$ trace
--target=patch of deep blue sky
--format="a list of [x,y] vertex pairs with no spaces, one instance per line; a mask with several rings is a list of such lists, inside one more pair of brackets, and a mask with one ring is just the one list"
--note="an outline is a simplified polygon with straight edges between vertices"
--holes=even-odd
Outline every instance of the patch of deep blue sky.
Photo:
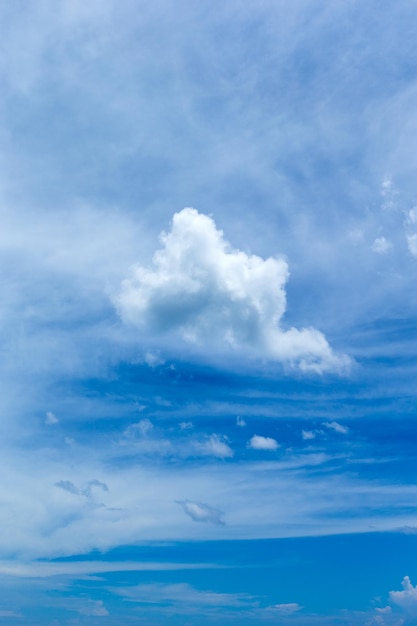
[[[366,519],[362,532],[386,519],[415,518],[414,496],[372,500],[372,487],[414,487],[416,463],[416,261],[407,245],[408,213],[415,203],[417,70],[415,2],[400,2],[382,7],[379,3],[266,2],[258,6],[233,1],[222,7],[199,2],[143,4],[103,2],[30,5],[26,2],[0,6],[5,56],[0,68],[1,102],[1,161],[3,328],[2,402],[5,470],[14,499],[4,490],[3,525],[15,552],[15,566],[24,561],[27,541],[19,551],[17,530],[7,525],[25,491],[13,472],[28,458],[42,469],[44,460],[62,461],[41,486],[67,481],[73,491],[101,477],[101,470],[160,468],[193,472],[297,459],[293,474],[302,475],[306,488],[325,477],[368,486],[368,501],[346,499],[346,509],[330,506],[316,515],[326,534],[334,517]],[[161,623],[262,623],[339,623],[412,624],[417,613],[415,597],[407,610],[390,602],[393,612],[378,613],[407,574],[416,583],[414,524],[399,534],[382,533],[313,538],[216,542],[216,527],[208,530],[213,540],[141,546],[140,532],[134,545],[97,554],[92,539],[83,557],[74,553],[69,560],[196,562],[202,570],[97,573],[91,580],[76,576],[26,579],[5,575],[0,596],[0,620],[29,624]],[[148,338],[122,326],[111,299],[134,262],[148,266],[159,234],[185,205],[213,216],[232,246],[263,256],[285,254],[290,269],[284,325],[319,327],[334,348],[356,359],[351,374],[344,379],[330,373],[315,378],[267,361],[191,352],[170,338]],[[186,452],[168,454],[121,445],[133,423],[152,423],[152,439],[165,439]],[[44,504],[49,527],[39,523],[40,535],[54,534],[54,498],[67,497],[67,526],[96,510],[90,502],[76,510],[78,493],[59,493]],[[192,453],[215,433],[234,456]],[[254,450],[247,444],[254,434],[278,440],[279,449]],[[381,236],[392,244],[383,254],[371,249]],[[184,514],[184,534],[199,523]],[[214,608],[208,592],[225,594]],[[333,421],[349,429],[341,433],[325,425]],[[48,411],[56,415],[56,423],[45,423]],[[91,456],[97,464],[82,471]],[[157,361],[145,363],[148,350]]]

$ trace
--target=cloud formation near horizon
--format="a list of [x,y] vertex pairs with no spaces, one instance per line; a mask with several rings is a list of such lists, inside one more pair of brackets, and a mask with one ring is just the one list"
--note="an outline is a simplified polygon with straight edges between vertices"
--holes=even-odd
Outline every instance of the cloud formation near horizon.
[[344,371],[349,365],[348,356],[335,354],[323,334],[315,328],[298,328],[281,329],[280,324],[286,310],[286,298],[285,285],[289,275],[287,262],[281,258],[263,258],[233,249],[224,237],[212,218],[187,207],[174,215],[170,232],[161,234],[162,247],[154,255],[152,268],[136,266],[131,276],[123,281],[121,290],[114,302],[123,320],[157,333],[176,331],[184,340],[207,349],[247,351],[254,356],[291,364],[304,371]]
[[389,596],[390,602],[395,604],[413,616],[417,616],[417,587],[414,587],[411,582],[409,576],[404,576],[402,583],[403,591],[390,591]]

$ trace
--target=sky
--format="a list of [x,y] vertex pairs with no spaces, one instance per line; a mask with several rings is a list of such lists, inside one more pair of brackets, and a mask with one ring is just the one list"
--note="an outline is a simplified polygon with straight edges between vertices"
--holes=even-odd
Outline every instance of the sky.
[[0,624],[30,626],[163,625],[408,626],[417,625],[417,153],[417,3],[413,1],[230,0],[226,2],[78,0],[0,1],[0,247],[1,295],[0,318]]

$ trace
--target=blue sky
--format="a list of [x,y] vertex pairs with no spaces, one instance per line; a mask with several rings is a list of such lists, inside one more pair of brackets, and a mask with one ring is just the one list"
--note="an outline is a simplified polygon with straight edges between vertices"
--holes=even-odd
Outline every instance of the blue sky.
[[417,624],[417,388],[417,198],[416,173],[417,92],[416,3],[286,1],[230,2],[74,0],[31,2],[0,3],[0,148],[1,272],[0,447],[3,479],[0,484],[0,623],[39,626],[242,624],[404,626]]

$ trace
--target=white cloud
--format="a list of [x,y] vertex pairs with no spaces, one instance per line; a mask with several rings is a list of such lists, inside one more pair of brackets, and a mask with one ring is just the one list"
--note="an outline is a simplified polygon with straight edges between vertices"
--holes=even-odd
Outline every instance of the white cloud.
[[205,522],[220,525],[224,525],[223,516],[223,512],[220,510],[203,503],[193,502],[188,500],[178,502],[182,507],[185,513],[192,519],[197,522]]
[[161,357],[157,354],[150,352],[146,352],[144,356],[144,360],[147,365],[153,369],[160,365],[164,364],[164,360],[160,358]]
[[304,371],[322,372],[327,370],[342,371],[349,366],[349,358],[334,354],[323,334],[314,328],[282,330],[279,326],[286,309],[285,284],[289,276],[287,262],[280,258],[263,258],[231,248],[212,218],[188,207],[174,215],[170,232],[160,236],[163,247],[154,254],[152,268],[136,266],[130,277],[123,281],[121,290],[114,302],[123,320],[158,333],[177,331],[185,341],[211,349],[249,350],[254,356],[290,363]]
[[349,432],[349,428],[340,424],[335,421],[331,421],[333,422],[327,422],[322,424],[323,426],[340,434],[346,434]]
[[179,423],[179,427],[181,431],[194,429],[193,428],[193,423],[190,421],[184,421]]
[[[4,555],[15,553],[25,560],[77,554],[142,541],[175,541],[217,538],[222,539],[280,537],[366,531],[372,524],[382,531],[413,524],[413,511],[408,511],[408,503],[416,498],[417,489],[414,485],[374,481],[333,472],[314,472],[316,467],[324,468],[333,457],[322,454],[286,456],[282,459],[233,463],[197,462],[191,468],[179,463],[141,463],[120,463],[120,448],[116,445],[116,462],[112,462],[112,450],[92,450],[86,456],[85,447],[75,446],[70,460],[47,450],[39,464],[37,450],[15,457],[13,464],[5,453],[3,462],[11,479],[0,484],[1,500],[9,512],[0,541],[0,548]],[[91,484],[92,499],[82,493],[91,481],[91,477],[97,477],[109,490]],[[373,510],[363,510],[363,506],[372,497]],[[346,510],[359,510],[354,519],[346,515]],[[385,506],[389,513],[382,519],[378,513]],[[54,484],[63,478],[67,481],[59,488]],[[227,521],[223,516],[222,511],[227,511]],[[187,522],[187,515],[196,523]],[[94,457],[97,452],[104,460]],[[274,457],[277,453],[263,452]]]
[[236,425],[240,427],[246,427],[246,421],[242,418],[238,416],[236,419]]
[[411,209],[408,213],[405,223],[406,232],[406,236],[409,252],[413,255],[411,256],[417,257],[417,206]]
[[153,583],[115,589],[114,591],[118,594],[129,600],[143,603],[156,604],[165,603],[177,605],[196,605],[210,607],[231,606],[238,606],[245,605],[254,601],[251,595],[235,593],[237,594],[217,593],[212,591],[198,590],[186,583],[165,584],[163,583]]
[[413,615],[417,616],[417,587],[414,587],[411,582],[409,577],[405,576],[402,582],[403,591],[391,591],[389,594],[389,600],[407,612]]
[[[196,569],[207,568],[207,563],[156,562],[148,561],[144,562],[132,561],[110,561],[78,560],[58,562],[56,561],[23,561],[9,560],[11,561],[0,560],[0,574],[4,576],[10,576],[18,578],[26,578],[30,579],[54,577],[58,576],[65,577],[82,577],[111,572],[146,571],[161,571],[192,570]],[[213,568],[217,566],[209,564]]]
[[394,211],[398,209],[398,199],[399,193],[395,187],[391,177],[386,176],[384,179],[381,186],[381,195],[383,199],[381,207],[384,210]]
[[273,609],[283,615],[289,615],[294,613],[302,609],[303,607],[296,603],[289,603],[285,604],[278,604],[271,607]]
[[273,438],[255,435],[248,441],[248,447],[258,450],[277,450],[279,446],[278,442]]
[[55,424],[59,422],[59,420],[55,414],[53,412],[49,411],[46,414],[45,423],[49,425]]
[[147,418],[146,418],[136,423],[132,424],[126,428],[123,434],[129,439],[134,439],[139,436],[140,437],[147,437],[152,431],[154,427],[151,421]]
[[375,239],[372,246],[372,251],[373,251],[379,254],[384,254],[388,252],[392,247],[392,243],[383,236],[380,237]]
[[366,622],[365,626],[404,626],[405,623],[403,619],[393,615],[387,612],[385,613],[378,613],[370,618],[371,619]]
[[310,431],[302,430],[302,433],[301,433],[303,440],[312,440],[316,438],[316,434],[314,431]]
[[233,451],[230,447],[227,442],[227,438],[223,436],[215,434],[211,434],[205,441],[201,442],[197,442],[195,445],[196,449],[203,455],[212,456],[220,458],[230,458],[234,455]]

